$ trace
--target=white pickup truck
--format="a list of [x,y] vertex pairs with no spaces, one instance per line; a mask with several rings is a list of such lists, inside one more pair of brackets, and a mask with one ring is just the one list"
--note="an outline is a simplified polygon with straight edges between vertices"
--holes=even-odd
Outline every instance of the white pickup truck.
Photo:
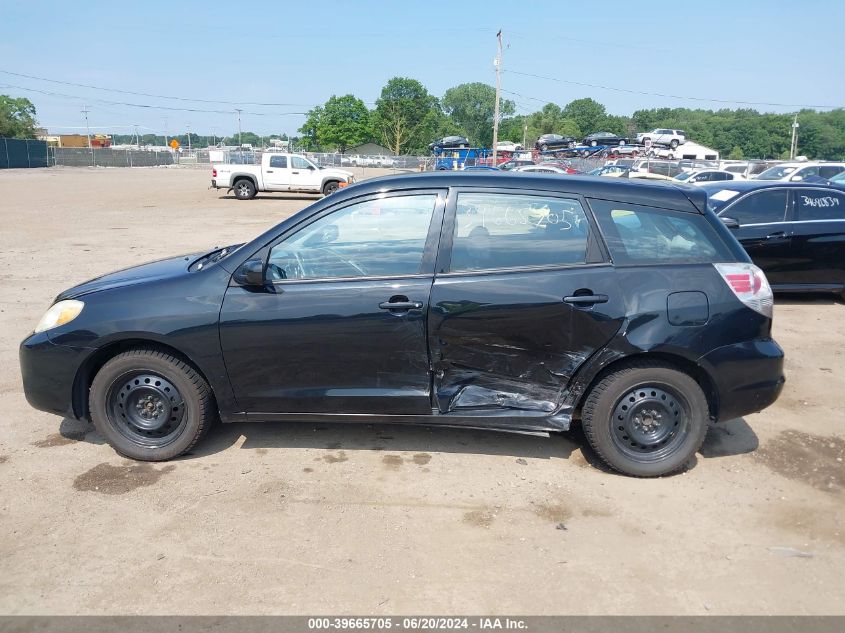
[[354,182],[353,174],[344,170],[332,168],[321,168],[305,157],[298,154],[275,153],[263,153],[261,165],[217,164],[212,165],[212,187],[234,191],[236,198],[244,200],[254,198],[257,192],[312,192],[327,195]]

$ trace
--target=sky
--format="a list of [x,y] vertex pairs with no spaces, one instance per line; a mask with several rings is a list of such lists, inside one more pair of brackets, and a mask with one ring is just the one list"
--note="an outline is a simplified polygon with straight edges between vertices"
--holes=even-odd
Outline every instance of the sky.
[[629,114],[638,109],[656,107],[722,108],[751,107],[762,111],[791,112],[804,106],[845,107],[845,0],[826,0],[584,1],[455,1],[396,2],[361,0],[354,2],[232,2],[180,0],[135,2],[47,1],[4,3],[0,16],[0,94],[26,97],[35,102],[39,124],[54,133],[85,132],[83,109],[86,105],[92,132],[131,133],[135,124],[141,133],[233,134],[237,129],[236,107],[241,109],[243,131],[296,134],[306,111],[334,95],[353,94],[372,107],[386,81],[395,75],[418,79],[438,98],[450,87],[467,82],[495,83],[496,32],[501,28],[504,42],[502,82],[503,97],[516,101],[517,113],[531,113],[550,101],[562,106],[576,98],[591,97],[604,104],[611,114]]

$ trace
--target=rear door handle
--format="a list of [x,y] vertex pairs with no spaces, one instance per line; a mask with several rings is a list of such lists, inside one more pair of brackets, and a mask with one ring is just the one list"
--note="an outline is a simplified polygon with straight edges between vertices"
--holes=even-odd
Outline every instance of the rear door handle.
[[274,173],[273,170],[266,170],[266,173]]
[[595,294],[593,295],[581,295],[567,296],[563,298],[563,301],[570,304],[584,305],[608,302],[609,298],[607,295],[599,294]]
[[786,233],[783,231],[779,231],[772,233],[765,236],[765,239],[768,240],[775,239],[779,239],[787,237]]
[[299,172],[297,171],[292,171],[292,174],[299,174]]
[[424,306],[422,302],[414,301],[390,301],[386,302],[379,303],[379,309],[392,310],[403,310],[420,309]]

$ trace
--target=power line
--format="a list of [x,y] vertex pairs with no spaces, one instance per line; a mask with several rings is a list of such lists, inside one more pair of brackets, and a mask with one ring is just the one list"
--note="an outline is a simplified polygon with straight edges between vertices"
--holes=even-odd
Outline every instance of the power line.
[[[43,94],[44,95],[83,101],[91,101],[111,105],[116,105],[156,110],[177,111],[201,113],[222,114],[232,114],[235,110],[219,110],[196,108],[189,108],[170,106],[166,106],[125,102],[83,97],[25,87],[8,84],[0,85],[2,88],[10,88]],[[308,112],[283,112],[279,113],[255,112],[243,112],[253,116],[276,116],[299,115],[306,115]]]
[[[510,70],[502,71],[512,74],[585,87],[625,93],[674,99],[737,105],[748,105],[795,108],[830,109],[839,108],[843,106],[803,104],[791,104],[720,99],[689,96],[685,96],[635,90],[568,80],[536,74]],[[531,99],[533,97],[524,97]]]
[[313,104],[279,103],[241,102],[214,100],[147,93],[91,85],[47,78],[23,74],[0,69],[0,73],[28,79],[63,85],[130,95],[190,102],[239,106],[282,107],[312,107]]

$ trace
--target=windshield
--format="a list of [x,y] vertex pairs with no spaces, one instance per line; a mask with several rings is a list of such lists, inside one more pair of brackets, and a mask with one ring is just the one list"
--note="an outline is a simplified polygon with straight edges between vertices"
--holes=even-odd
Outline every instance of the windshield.
[[775,166],[764,171],[757,176],[756,179],[761,180],[777,180],[781,179],[795,171],[797,167],[787,166]]
[[694,172],[683,172],[674,177],[675,180],[680,181],[684,181],[686,180],[692,176]]
[[839,183],[845,183],[845,171],[843,171],[830,178],[831,183],[832,182]]

